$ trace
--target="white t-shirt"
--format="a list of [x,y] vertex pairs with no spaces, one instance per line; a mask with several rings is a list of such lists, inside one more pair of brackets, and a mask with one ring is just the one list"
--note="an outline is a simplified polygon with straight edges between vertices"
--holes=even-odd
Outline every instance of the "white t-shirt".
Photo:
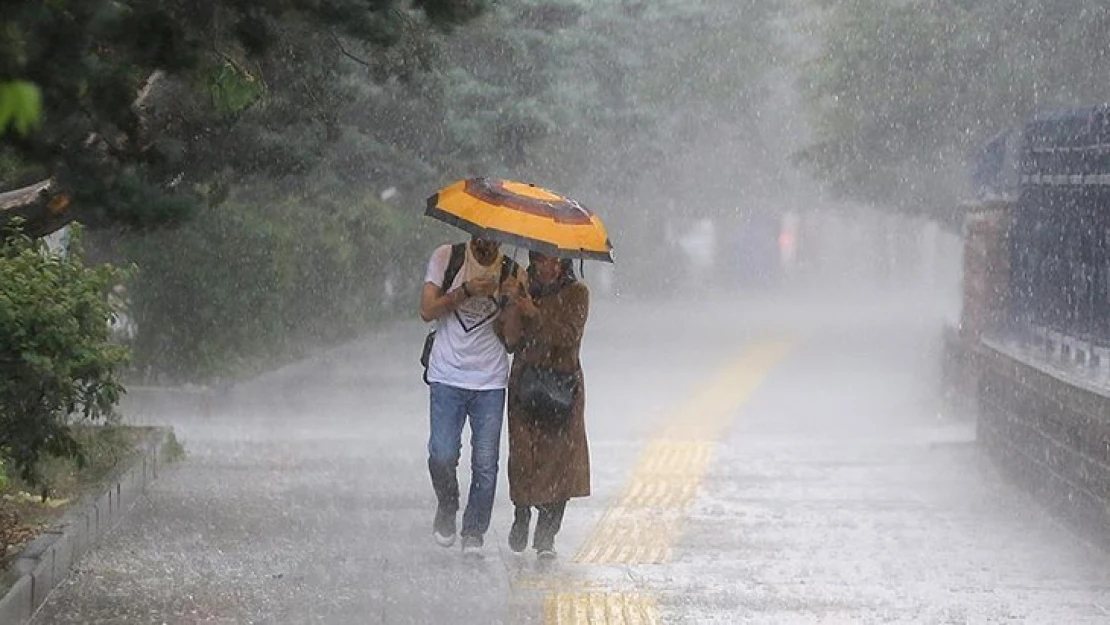
[[[495,333],[494,322],[500,312],[496,294],[491,297],[470,297],[457,308],[436,320],[436,336],[430,356],[427,376],[429,383],[440,383],[470,390],[490,390],[506,388],[509,374],[509,359],[504,345]],[[448,292],[460,287],[464,282],[487,274],[499,280],[502,262],[500,254],[493,264],[484,267],[473,258],[469,245],[466,245],[466,258],[452,284],[443,291]],[[441,288],[445,272],[450,259],[452,245],[444,245],[434,250],[428,265],[425,281]]]

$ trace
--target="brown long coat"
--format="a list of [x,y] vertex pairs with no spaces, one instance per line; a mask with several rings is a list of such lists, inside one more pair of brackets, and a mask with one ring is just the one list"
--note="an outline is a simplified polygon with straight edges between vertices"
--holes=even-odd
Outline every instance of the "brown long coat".
[[[536,505],[565,501],[573,497],[584,497],[590,494],[589,452],[584,420],[585,390],[579,356],[584,327],[588,314],[589,296],[587,287],[579,281],[566,286],[556,294],[542,298],[536,302],[540,312],[534,319],[525,319],[522,339],[515,351],[508,391],[509,461],[510,496],[515,506]],[[519,402],[517,390],[523,368],[529,363],[567,372],[578,372],[579,391],[569,423],[562,429],[554,429],[539,423]]]

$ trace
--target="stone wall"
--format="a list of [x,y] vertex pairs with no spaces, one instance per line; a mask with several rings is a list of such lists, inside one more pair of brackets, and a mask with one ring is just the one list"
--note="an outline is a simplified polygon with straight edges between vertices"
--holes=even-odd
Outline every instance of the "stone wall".
[[973,360],[978,371],[978,441],[1011,477],[1027,488],[1054,513],[1099,543],[1110,547],[1110,394],[1076,380],[1066,379],[987,341],[975,353]]

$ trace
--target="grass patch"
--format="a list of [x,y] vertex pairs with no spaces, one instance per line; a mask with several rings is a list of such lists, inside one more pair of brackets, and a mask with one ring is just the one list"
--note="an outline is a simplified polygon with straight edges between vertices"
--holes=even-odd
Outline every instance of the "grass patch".
[[173,463],[181,461],[186,458],[186,451],[183,445],[178,441],[174,432],[170,431],[162,447],[161,454],[163,461]]

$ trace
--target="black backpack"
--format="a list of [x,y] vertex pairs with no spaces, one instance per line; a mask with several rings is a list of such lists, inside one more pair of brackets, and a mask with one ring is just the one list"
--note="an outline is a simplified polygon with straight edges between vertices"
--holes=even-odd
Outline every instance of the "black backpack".
[[[457,243],[451,246],[451,254],[444,275],[440,290],[441,294],[447,291],[455,279],[465,260],[466,243]],[[420,363],[424,369],[423,376],[424,382],[428,384],[427,373],[431,352],[434,342],[436,332],[433,328],[426,336],[420,358]],[[511,275],[516,275],[519,269],[517,263],[508,257],[503,255],[500,276],[501,283]]]

